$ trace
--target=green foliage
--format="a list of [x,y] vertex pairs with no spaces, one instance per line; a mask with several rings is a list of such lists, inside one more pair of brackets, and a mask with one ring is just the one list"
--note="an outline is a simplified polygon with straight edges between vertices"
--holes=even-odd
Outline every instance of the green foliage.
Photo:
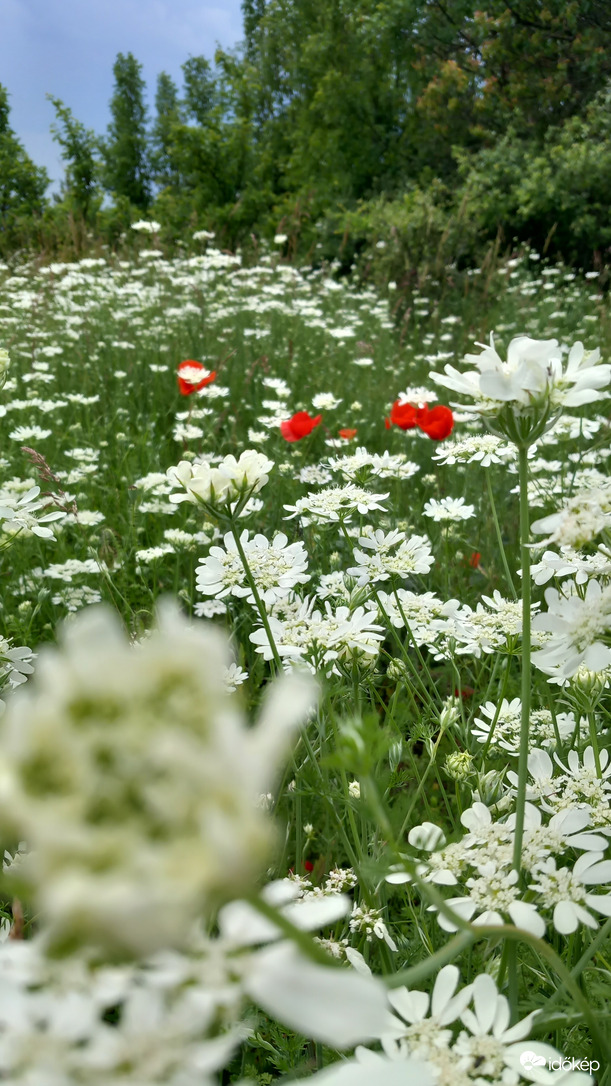
[[493,148],[481,151],[474,159],[457,152],[469,218],[477,220],[488,235],[502,229],[506,237],[516,236],[521,240],[528,240],[541,251],[560,255],[569,262],[589,265],[595,252],[607,256],[611,250],[611,229],[608,211],[611,201],[611,82],[596,96],[582,117],[572,117],[562,125],[549,128],[541,145],[535,148],[511,129]]
[[98,191],[98,180],[99,164],[96,156],[97,142],[94,131],[87,128],[73,116],[71,111],[60,99],[47,95],[56,112],[56,122],[50,128],[56,142],[60,145],[62,158],[65,163],[65,180],[63,186],[63,197],[66,204],[83,222],[88,223],[93,218],[101,203],[101,198]]
[[152,177],[156,184],[162,188],[177,184],[177,176],[172,159],[171,149],[172,141],[172,127],[180,120],[181,112],[177,88],[170,76],[162,71],[158,76],[155,101],[156,115],[151,134],[151,167]]
[[206,125],[210,113],[217,101],[217,83],[210,64],[208,60],[202,56],[195,56],[188,59],[182,66],[185,87],[184,106],[190,119],[201,126]]
[[261,217],[273,201],[273,192],[260,183],[253,143],[253,92],[248,69],[241,65],[232,54],[218,53],[214,70],[204,57],[192,57],[183,66],[185,89],[183,101],[176,107],[168,125],[166,148],[168,166],[165,189],[158,195],[154,211],[162,220],[182,229],[213,223],[226,245],[233,246]]
[[44,194],[49,182],[47,172],[34,164],[9,124],[10,107],[7,90],[0,83],[0,252],[4,254],[19,246],[35,240],[44,208]]
[[[605,213],[609,203],[609,106],[611,12],[605,0],[490,0],[483,11],[473,0],[354,0],[243,0],[244,43],[231,52],[219,51],[213,60],[195,54],[185,61],[181,89],[164,71],[158,75],[153,126],[148,130],[141,66],[131,53],[118,55],[114,68],[115,84],[107,139],[99,141],[101,183],[114,202],[138,216],[148,208],[164,226],[164,240],[175,241],[197,228],[213,228],[224,247],[254,244],[279,232],[288,234],[287,256],[300,259],[339,259],[345,271],[356,259],[377,278],[403,281],[428,270],[476,262],[497,237],[502,245],[515,238],[585,266],[604,258],[611,242]],[[78,246],[76,223],[82,220],[114,245],[124,229],[96,214],[96,140],[58,99],[52,99],[57,114],[53,130],[68,168],[62,210],[53,212],[53,236]],[[26,214],[4,229],[3,245],[15,246],[41,234],[27,229],[41,213],[40,170],[11,162],[5,177],[19,170]]]
[[489,145],[506,130],[509,119],[520,135],[542,138],[549,124],[556,124],[580,112],[611,74],[608,37],[611,26],[611,14],[606,0],[523,0],[518,4],[502,0],[490,0],[483,11],[474,0],[460,0],[449,5],[439,0],[419,3],[418,37],[414,43],[418,67],[428,79],[418,102],[418,109],[451,141],[467,146],[470,140]]
[[150,202],[150,166],[147,133],[147,112],[144,100],[145,85],[141,74],[142,66],[130,52],[126,56],[119,52],[113,68],[115,87],[110,106],[112,120],[109,126],[107,139],[102,142],[104,161],[104,180],[107,190],[117,197],[126,197],[136,208],[146,209]]
[[346,232],[357,252],[361,251],[361,267],[380,282],[392,280],[403,286],[428,273],[441,274],[447,265],[472,257],[478,248],[478,228],[476,220],[465,214],[464,202],[456,201],[454,193],[438,179],[434,179],[428,187],[413,186],[400,198],[389,200],[380,197],[373,201],[362,203],[355,212],[347,214],[344,220]]

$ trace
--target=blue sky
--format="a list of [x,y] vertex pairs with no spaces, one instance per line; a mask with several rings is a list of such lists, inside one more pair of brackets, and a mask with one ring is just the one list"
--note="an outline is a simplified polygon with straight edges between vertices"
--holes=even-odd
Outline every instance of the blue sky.
[[11,110],[10,123],[36,164],[44,166],[56,182],[64,173],[58,149],[49,132],[55,113],[45,96],[48,92],[63,100],[81,122],[101,135],[109,122],[108,104],[113,90],[112,66],[118,52],[131,52],[143,64],[143,75],[148,85],[148,106],[152,113],[157,73],[167,71],[181,87],[181,64],[191,55],[204,55],[211,59],[217,44],[229,50],[242,39],[241,0],[137,0],[0,0],[0,82],[9,90]]

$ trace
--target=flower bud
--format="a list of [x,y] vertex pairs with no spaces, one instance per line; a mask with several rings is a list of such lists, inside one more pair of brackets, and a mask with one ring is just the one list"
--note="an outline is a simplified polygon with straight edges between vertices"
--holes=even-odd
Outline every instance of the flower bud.
[[466,751],[451,753],[446,759],[444,766],[446,772],[451,779],[458,782],[464,780],[471,775],[473,768],[473,758],[471,754]]
[[390,680],[396,682],[406,682],[408,677],[408,670],[404,661],[399,658],[394,658],[389,661],[387,669],[387,675]]
[[460,717],[460,711],[457,700],[453,697],[448,697],[444,702],[439,717],[440,729],[445,730],[456,722]]
[[503,795],[504,771],[495,771],[493,770],[486,773],[478,773],[477,778],[477,788],[474,792],[474,802],[479,801],[489,807],[495,806],[501,799]]

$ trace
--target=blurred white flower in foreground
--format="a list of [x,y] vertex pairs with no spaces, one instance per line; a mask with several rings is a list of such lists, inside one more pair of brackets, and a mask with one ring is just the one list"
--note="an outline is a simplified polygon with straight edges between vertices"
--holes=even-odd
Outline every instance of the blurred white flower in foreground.
[[213,628],[201,623],[189,624],[169,601],[159,608],[157,626],[144,641],[131,647],[115,615],[101,606],[83,612],[63,629],[60,647],[42,649],[34,683],[12,696],[1,729],[0,810],[6,821],[32,849],[18,874],[42,914],[51,941],[61,946],[84,942],[136,955],[183,941],[193,919],[254,884],[275,840],[271,817],[257,805],[260,794],[269,792],[297,727],[306,719],[317,697],[312,679],[297,675],[273,683],[256,727],[249,727],[235,700],[226,694],[224,676],[231,661],[227,640]]
[[10,360],[9,353],[7,349],[0,347],[0,387],[2,387],[6,382]]
[[562,546],[581,547],[589,543],[606,528],[611,524],[611,512],[608,508],[608,496],[600,488],[592,488],[573,495],[559,511],[534,521],[531,527],[534,534],[547,535],[543,543],[556,543]]
[[[252,1028],[239,1018],[252,1002],[299,1032],[336,1048],[348,1048],[360,1041],[379,1039],[394,1026],[383,983],[369,974],[312,961],[283,938],[278,926],[247,901],[233,901],[219,910],[217,935],[209,936],[193,928],[184,951],[165,947],[141,962],[118,967],[92,962],[89,952],[59,959],[48,959],[45,932],[28,941],[8,941],[0,945],[0,1079],[23,1084],[103,1086],[120,1083],[124,1086],[211,1086]],[[335,923],[350,910],[350,899],[343,894],[331,891],[316,899],[299,900],[299,886],[287,879],[267,885],[259,898],[301,932]]]

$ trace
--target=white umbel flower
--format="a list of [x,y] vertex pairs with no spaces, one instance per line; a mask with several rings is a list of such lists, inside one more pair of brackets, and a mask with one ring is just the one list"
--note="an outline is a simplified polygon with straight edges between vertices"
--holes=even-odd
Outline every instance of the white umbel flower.
[[359,564],[347,570],[348,575],[356,577],[358,586],[387,580],[392,576],[406,577],[412,574],[425,574],[429,572],[434,563],[429,540],[424,536],[415,535],[408,538],[405,533],[395,530],[385,534],[382,530],[376,530],[370,535],[360,537],[358,541],[363,550],[355,548],[354,556]]
[[526,335],[515,336],[509,344],[506,362],[497,353],[492,333],[489,345],[482,345],[481,355],[466,354],[465,361],[474,365],[475,369],[462,373],[447,364],[443,374],[431,373],[431,378],[438,384],[471,397],[474,401],[468,409],[484,415],[496,415],[503,406],[508,405],[519,411],[537,404],[555,409],[578,406],[602,399],[600,389],[607,386],[611,378],[611,365],[599,365],[600,353],[598,349],[587,353],[579,340],[570,349],[565,370],[562,362],[563,352],[556,340],[535,340]]
[[351,483],[343,487],[329,487],[317,492],[313,492],[298,500],[295,505],[284,505],[289,514],[285,519],[299,518],[304,525],[314,522],[330,522],[349,521],[354,512],[365,515],[374,510],[384,510],[383,501],[388,498],[388,494],[374,494],[361,487]]
[[454,498],[446,497],[439,500],[431,499],[425,503],[424,510],[424,515],[433,519],[437,522],[455,522],[472,518],[475,514],[475,505],[467,504],[464,498]]
[[611,629],[611,587],[602,585],[594,579],[588,582],[584,599],[569,588],[563,593],[549,587],[544,594],[548,607],[547,612],[535,615],[532,621],[533,630],[549,632],[555,636],[541,648],[533,653],[532,660],[540,670],[551,676],[565,680],[571,678],[582,665],[595,672],[601,671],[611,664],[611,649],[603,642]]
[[[264,535],[258,533],[250,540],[248,530],[241,532],[240,540],[252,576],[261,599],[268,607],[286,597],[297,584],[304,584],[310,579],[307,572],[308,558],[303,542],[289,543],[285,533],[277,533],[271,543]],[[246,572],[233,535],[228,532],[224,538],[224,548],[213,546],[208,556],[202,560],[196,571],[196,588],[203,594],[221,599],[229,595],[245,598],[252,605],[256,602],[246,576]]]
[[540,864],[535,873],[535,880],[531,886],[549,908],[553,907],[553,925],[560,934],[571,934],[582,923],[591,928],[598,928],[598,923],[589,910],[594,910],[607,917],[611,916],[611,894],[594,894],[589,891],[589,887],[611,882],[611,860],[603,860],[603,853],[590,851],[582,854],[575,863],[572,869],[568,867],[557,868],[555,860],[550,858]]

